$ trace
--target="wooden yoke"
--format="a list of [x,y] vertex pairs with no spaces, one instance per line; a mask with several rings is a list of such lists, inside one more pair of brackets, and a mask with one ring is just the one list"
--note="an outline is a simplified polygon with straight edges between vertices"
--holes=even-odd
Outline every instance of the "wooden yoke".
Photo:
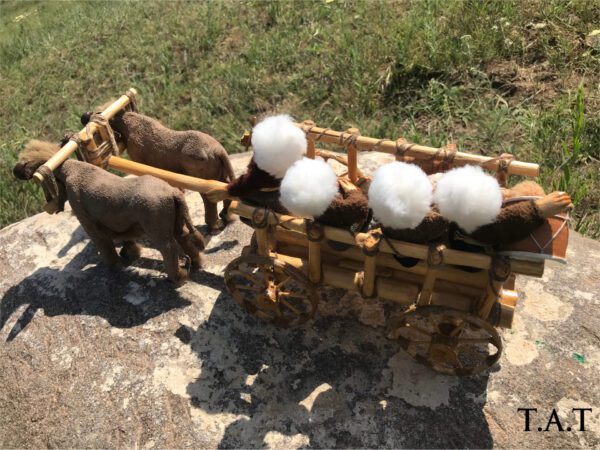
[[[78,144],[73,140],[69,140],[64,146],[45,163],[41,167],[45,168],[37,171],[33,176],[34,180],[41,185],[45,182],[45,174],[52,172],[74,153],[78,148]],[[137,95],[136,89],[130,88],[125,95],[123,95],[99,114],[105,119],[109,120],[117,114],[121,110],[131,103],[133,98]],[[91,122],[88,126],[84,127],[76,136],[84,143],[93,141],[93,136],[102,126],[96,122]]]

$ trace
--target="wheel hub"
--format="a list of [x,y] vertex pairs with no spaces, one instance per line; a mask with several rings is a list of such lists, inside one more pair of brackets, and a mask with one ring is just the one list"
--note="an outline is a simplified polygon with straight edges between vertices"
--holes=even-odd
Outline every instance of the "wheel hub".
[[457,356],[455,350],[458,345],[458,339],[454,337],[437,333],[432,335],[432,339],[429,348],[429,354],[432,359],[440,362],[449,364],[456,360]]

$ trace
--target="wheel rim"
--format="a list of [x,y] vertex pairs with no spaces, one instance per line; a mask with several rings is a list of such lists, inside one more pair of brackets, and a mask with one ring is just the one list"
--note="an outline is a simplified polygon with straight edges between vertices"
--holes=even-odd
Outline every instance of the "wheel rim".
[[253,255],[246,255],[238,258],[230,263],[225,270],[225,284],[232,297],[244,310],[262,320],[280,327],[294,327],[302,324],[314,316],[318,302],[318,297],[314,286],[303,273],[288,264],[276,259]]
[[397,324],[393,328],[390,337],[397,339],[405,350],[419,362],[428,366],[439,372],[452,375],[466,376],[482,372],[496,363],[500,357],[502,350],[502,340],[495,328],[487,322],[471,314],[439,306],[425,306],[404,313]]

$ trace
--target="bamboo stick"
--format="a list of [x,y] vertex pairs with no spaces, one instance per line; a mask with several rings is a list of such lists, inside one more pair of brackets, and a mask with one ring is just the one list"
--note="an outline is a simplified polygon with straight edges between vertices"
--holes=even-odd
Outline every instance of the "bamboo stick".
[[[379,297],[397,303],[407,306],[415,302],[418,292],[418,287],[408,283],[403,283],[388,279],[377,280],[377,292]],[[329,285],[351,291],[356,291],[357,288],[354,282],[355,272],[345,269],[328,265],[323,265],[323,283]],[[297,258],[277,253],[271,253],[271,256],[289,264],[308,275],[309,267],[308,262],[301,258]]]
[[308,243],[309,265],[310,269],[309,273],[309,277],[312,282],[318,284],[321,280],[322,265],[321,258],[321,247],[320,242],[316,241],[309,241]]
[[[358,151],[357,147],[354,143],[350,143],[347,147],[348,163],[348,176],[351,182],[355,183],[358,178]],[[356,128],[349,128],[347,131],[348,134],[352,136],[359,136],[359,130]]]
[[267,226],[262,228],[255,228],[257,243],[258,250],[257,251],[259,255],[264,256],[269,256],[270,252],[269,247],[268,230]]
[[[471,312],[471,306],[482,294],[482,288],[476,288],[457,283],[446,281],[438,278],[435,283],[435,290],[431,297],[431,304],[445,306],[467,312]],[[419,275],[393,270],[382,273],[382,270],[378,275],[378,280],[385,279],[404,282],[412,286],[419,286],[423,284],[424,277]],[[279,242],[276,257],[280,259],[290,258],[294,258],[295,261],[306,260],[306,247]],[[361,271],[364,266],[358,261],[336,257],[325,252],[323,255],[325,264],[349,270],[355,273]],[[308,273],[308,267],[305,267],[305,273]]]
[[434,291],[434,286],[436,281],[437,275],[437,269],[430,267],[425,276],[419,296],[417,302],[418,306],[425,306],[429,304],[431,300],[432,295]]
[[363,290],[362,295],[368,298],[372,297],[375,293],[375,283],[377,275],[376,272],[376,256],[366,256],[364,260]]
[[485,293],[482,297],[479,305],[477,309],[477,313],[480,318],[486,320],[490,314],[495,303],[498,301],[499,297],[498,293],[501,293],[502,289],[502,282],[495,280],[491,280],[487,288]]
[[[488,281],[488,277],[487,272],[466,272],[462,270],[448,266],[445,266],[438,271],[438,275],[441,279],[478,287],[484,287]],[[393,255],[384,253],[379,253],[377,260],[378,266],[388,267],[399,271],[417,274],[424,276],[427,270],[427,264],[423,261],[412,267],[406,267],[400,264]],[[535,262],[531,261],[511,260],[511,269],[513,272],[530,276],[541,277],[543,273],[544,267],[543,261]],[[306,246],[307,242],[306,236],[300,232],[284,229],[277,227],[275,234],[275,240]],[[329,253],[360,261],[364,261],[364,256],[361,250],[354,245],[343,251],[335,250],[329,245],[327,241],[323,241],[321,247],[323,252]],[[505,284],[506,288],[511,287]]]
[[463,295],[460,295],[460,293],[450,292],[441,292],[437,291],[432,294],[430,302],[431,305],[435,305],[448,307],[454,309],[466,312],[470,312],[471,302],[472,304],[472,299]]
[[[307,136],[307,157],[311,159],[314,159],[316,155],[314,138],[310,136]],[[303,123],[304,126],[309,127],[316,125],[313,121],[309,120],[305,120]]]
[[[70,139],[66,144],[43,165],[52,171],[56,169],[59,166],[75,152],[78,144]],[[115,116],[118,112],[129,104],[131,100],[127,95],[123,95],[110,105],[101,113],[104,118],[109,119]],[[90,122],[90,124],[82,129],[78,134],[83,141],[93,140],[93,135],[99,127],[95,122]],[[42,174],[36,171],[33,176],[34,180],[39,184],[44,183],[44,178]],[[133,88],[130,88],[128,92],[133,96],[137,95],[137,91]]]
[[[345,166],[348,167],[348,155],[341,153],[328,150],[322,149],[317,148],[315,151],[317,156],[319,156],[326,160],[332,159]],[[360,169],[357,164],[356,171],[356,175],[360,180],[364,175]]]
[[[481,288],[486,287],[488,280],[487,272],[484,271],[472,273],[463,271],[449,266],[445,266],[438,271],[438,277],[445,280],[463,284],[469,286]],[[402,265],[395,259],[393,255],[382,253],[377,254],[377,265],[380,271],[383,267],[393,269],[398,272],[412,274],[421,277],[421,282],[427,271],[427,264],[421,260],[417,265],[410,267],[406,267]],[[323,253],[336,256],[338,258],[348,258],[363,264],[364,258],[364,254],[358,247],[352,246],[343,251],[335,250],[329,245],[327,241],[323,241],[321,247]],[[279,243],[283,242],[306,248],[307,240],[303,234],[293,231],[282,229],[278,227],[275,232],[275,240]]]
[[173,186],[185,189],[196,191],[200,193],[205,193],[214,188],[226,186],[226,183],[213,180],[208,180],[180,174],[168,171],[121,158],[112,155],[107,162],[109,167],[125,173],[136,175],[151,175],[164,180]]
[[[479,285],[471,285],[464,283],[464,279],[452,280],[447,280],[443,278],[447,272],[444,268],[439,268],[435,285],[435,292],[439,291],[446,292],[458,293],[462,295],[470,297],[475,300],[481,297],[482,291],[488,279],[486,275],[485,279],[481,277],[482,281],[479,281]],[[378,276],[382,276],[405,281],[412,284],[421,285],[424,283],[425,275],[407,272],[400,270],[395,270],[387,268],[387,271],[380,267]],[[362,266],[360,262],[352,259],[338,259],[335,263],[342,267],[357,271],[361,270]],[[291,248],[286,246],[284,250]],[[301,256],[301,253],[296,254]]]
[[[515,308],[518,301],[518,292],[514,290],[511,289],[503,288],[501,294],[501,302],[504,304],[509,305]],[[506,282],[505,285],[506,287]]]
[[[364,136],[359,136],[355,142],[357,151],[378,151],[394,155],[397,155],[397,145],[396,141],[384,139],[382,140]],[[500,163],[498,158],[488,157],[462,152],[457,152],[452,163],[458,165],[465,165],[470,164],[481,165],[484,169],[496,171]],[[307,133],[308,136],[314,137],[315,141],[321,141],[327,143],[340,145],[350,136],[346,133],[313,126]],[[439,154],[439,149],[411,143],[403,143],[398,145],[400,145],[405,155],[414,157],[418,159],[429,159]],[[508,174],[522,175],[532,177],[536,177],[539,173],[539,165],[520,161],[513,161],[508,168]],[[300,128],[307,129],[301,124],[295,124]]]

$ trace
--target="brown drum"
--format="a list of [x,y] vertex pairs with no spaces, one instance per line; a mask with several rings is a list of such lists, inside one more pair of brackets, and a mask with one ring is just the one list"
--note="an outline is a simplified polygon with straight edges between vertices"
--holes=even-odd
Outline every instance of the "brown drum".
[[[511,244],[501,253],[505,255],[523,259],[530,259],[534,260],[545,259],[552,259],[565,262],[569,231],[568,227],[569,213],[563,213],[546,219],[545,223],[537,229],[526,238]],[[518,197],[506,201],[505,204],[538,198],[540,197]]]

